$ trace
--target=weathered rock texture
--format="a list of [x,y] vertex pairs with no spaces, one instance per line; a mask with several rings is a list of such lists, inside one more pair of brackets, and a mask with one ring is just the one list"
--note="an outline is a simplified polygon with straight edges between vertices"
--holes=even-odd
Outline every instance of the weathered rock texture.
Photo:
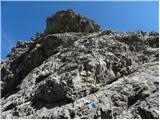
[[155,32],[145,32],[141,31],[131,32],[118,32],[110,30],[99,31],[99,26],[91,20],[76,14],[70,10],[57,12],[54,16],[47,18],[47,27],[44,33],[41,33],[30,41],[24,42],[18,42],[16,46],[6,58],[1,61],[1,104],[2,118],[85,118],[101,118],[105,119],[126,118],[130,119],[137,118],[159,118],[159,54],[159,34]]
[[47,23],[46,31],[44,31],[48,34],[53,33],[51,34],[56,33],[73,32],[87,32],[89,33],[94,32],[98,32],[100,28],[101,27],[94,22],[94,21],[87,18],[78,14],[75,14],[72,10],[69,10],[65,11],[60,11],[55,14],[55,15],[48,17],[46,21]]

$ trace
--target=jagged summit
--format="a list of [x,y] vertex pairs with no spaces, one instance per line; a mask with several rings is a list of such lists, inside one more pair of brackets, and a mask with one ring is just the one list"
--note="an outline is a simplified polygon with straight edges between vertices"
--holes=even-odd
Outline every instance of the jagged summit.
[[44,31],[48,34],[55,33],[74,32],[86,32],[90,33],[99,31],[100,30],[100,26],[94,22],[95,21],[89,19],[86,17],[81,16],[80,14],[77,14],[70,9],[69,10],[65,10],[59,11],[53,15],[47,18],[46,22],[47,22],[46,30]]

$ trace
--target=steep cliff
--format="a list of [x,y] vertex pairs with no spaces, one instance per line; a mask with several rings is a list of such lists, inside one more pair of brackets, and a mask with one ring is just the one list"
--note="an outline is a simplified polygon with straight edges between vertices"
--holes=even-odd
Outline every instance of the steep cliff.
[[100,27],[94,21],[75,13],[71,10],[64,11],[60,11],[53,15],[47,18],[47,25],[46,30],[42,33],[37,34],[32,40],[25,42],[17,42],[16,47],[12,48],[11,52],[5,59],[1,61],[1,104],[2,118],[85,118],[124,118],[159,118],[159,46],[159,33],[155,32],[145,32],[141,31],[129,32],[120,32],[109,30],[100,31]]

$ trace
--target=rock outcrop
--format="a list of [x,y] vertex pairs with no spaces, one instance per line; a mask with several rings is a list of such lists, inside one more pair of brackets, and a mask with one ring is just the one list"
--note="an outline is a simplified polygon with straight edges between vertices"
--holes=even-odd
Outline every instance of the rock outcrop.
[[30,41],[24,42],[18,42],[16,46],[6,58],[1,61],[1,104],[2,118],[51,118],[71,119],[76,118],[82,118],[86,119],[90,118],[115,119],[119,118],[126,119],[142,118],[159,119],[159,45],[159,33],[155,32],[145,32],[141,31],[131,32],[118,32],[110,30],[99,31],[100,27],[96,23],[89,19],[76,14],[70,10],[57,12],[54,16],[47,18],[47,27],[44,33],[41,33]]
[[88,32],[86,33],[98,32],[100,28],[101,27],[94,22],[94,21],[87,18],[78,14],[76,14],[71,10],[67,10],[65,11],[60,11],[55,14],[54,15],[47,18],[46,23],[47,21],[47,26],[45,32],[48,34],[58,33],[71,32]]

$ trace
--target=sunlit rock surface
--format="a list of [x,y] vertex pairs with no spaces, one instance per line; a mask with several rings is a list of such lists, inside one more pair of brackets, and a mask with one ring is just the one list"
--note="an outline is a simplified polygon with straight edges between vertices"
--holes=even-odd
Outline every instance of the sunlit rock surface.
[[47,26],[44,33],[39,33],[36,37],[29,41],[23,42],[17,42],[16,47],[12,48],[11,52],[5,59],[1,61],[1,109],[2,113],[1,118],[48,118],[60,118],[64,119],[81,118],[90,119],[88,118],[116,119],[120,118],[125,119],[139,119],[144,118],[155,119],[159,118],[159,37],[159,33],[138,31],[132,32],[119,32],[110,30],[100,31],[100,27],[96,23],[89,19],[76,14],[71,9],[66,11],[59,11],[54,15],[47,18]]

